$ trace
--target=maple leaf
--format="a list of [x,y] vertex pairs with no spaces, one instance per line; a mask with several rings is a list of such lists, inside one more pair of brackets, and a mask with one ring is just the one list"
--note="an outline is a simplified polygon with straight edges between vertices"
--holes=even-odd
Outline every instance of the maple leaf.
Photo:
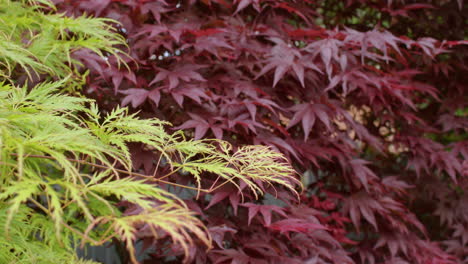
[[260,87],[250,80],[246,80],[240,79],[242,80],[236,80],[233,84],[233,91],[235,96],[239,96],[241,93],[247,96],[255,99],[260,97],[261,96],[268,96]]
[[131,36],[137,38],[143,35],[145,35],[145,38],[152,39],[161,35],[161,33],[165,33],[169,31],[168,27],[164,25],[159,25],[147,24],[143,24],[140,29],[136,34],[135,34]]
[[142,166],[143,166],[145,173],[149,174],[153,168],[154,153],[150,151],[146,150],[143,149],[142,146],[131,146],[131,150],[133,154],[132,157],[132,164],[134,168],[134,169],[138,169]]
[[248,225],[250,225],[251,221],[259,212],[262,214],[264,222],[266,226],[269,226],[271,223],[272,212],[275,212],[284,217],[286,217],[287,216],[283,208],[273,205],[262,205],[250,203],[244,203],[240,206],[247,207],[249,212],[248,215]]
[[197,54],[201,54],[202,52],[206,51],[214,55],[219,59],[224,58],[222,57],[232,58],[232,57],[229,53],[225,53],[221,51],[224,49],[231,50],[231,51],[235,49],[232,45],[228,43],[227,36],[225,35],[218,35],[214,36],[210,36],[202,37],[197,38],[195,44],[194,43],[195,50]]
[[397,176],[387,176],[382,179],[382,184],[387,188],[391,190],[396,192],[397,194],[402,195],[406,194],[407,192],[406,190],[410,188],[414,188],[414,185],[410,185],[403,181],[397,178]]
[[350,165],[353,172],[353,176],[354,176],[358,179],[360,184],[357,185],[363,185],[367,192],[369,192],[369,183],[374,180],[377,180],[378,178],[369,168],[364,165],[371,163],[370,162],[360,159],[354,159],[349,162]]
[[339,155],[339,152],[333,148],[329,147],[322,147],[318,140],[309,140],[306,142],[299,140],[297,140],[292,143],[293,148],[299,152],[301,156],[305,157],[316,166],[320,168],[319,160],[332,160],[332,157]]
[[278,231],[282,234],[290,232],[307,233],[317,230],[328,230],[328,228],[320,224],[311,223],[302,219],[290,218],[287,219],[278,221],[268,226],[270,229]]
[[106,7],[110,4],[111,0],[101,0],[97,1],[90,0],[86,1],[81,1],[78,3],[78,7],[81,8],[85,7],[88,9],[93,10],[94,15],[96,16],[100,16],[102,12],[106,9]]
[[440,202],[436,203],[436,208],[433,213],[434,215],[439,216],[439,218],[442,224],[446,224],[452,227],[455,222],[456,224],[457,215],[457,211],[456,211],[452,209],[457,207],[457,202],[455,201],[451,201],[446,198],[442,198]]
[[207,66],[200,65],[190,64],[178,64],[174,69],[170,71],[159,67],[159,71],[149,85],[156,83],[163,80],[168,80],[169,84],[169,89],[173,89],[177,87],[181,80],[188,82],[192,80],[203,82],[206,81],[196,70],[202,69]]
[[321,73],[321,70],[314,64],[313,64],[308,56],[303,56],[301,52],[297,49],[288,44],[281,39],[277,38],[270,38],[276,45],[272,48],[266,59],[267,64],[263,66],[261,71],[257,74],[256,79],[265,74],[272,69],[275,69],[273,87],[275,87],[279,80],[283,77],[285,73],[292,70],[303,87],[305,87],[304,76],[305,69],[311,69]]
[[451,236],[456,237],[460,237],[463,245],[465,245],[468,241],[468,231],[466,227],[462,224],[457,224],[453,226],[454,230],[453,235]]
[[221,226],[217,226],[209,227],[209,231],[213,240],[220,248],[225,248],[223,244],[224,237],[226,233],[229,233],[234,234],[238,231],[236,229],[228,227],[229,226],[223,225]]
[[225,129],[225,125],[223,124],[215,124],[215,122],[219,120],[216,120],[210,119],[207,121],[205,117],[204,119],[203,117],[193,113],[188,113],[188,114],[192,119],[185,122],[179,126],[174,128],[176,130],[191,128],[195,128],[195,129],[194,139],[200,139],[205,135],[209,128],[212,131],[216,138],[221,139],[222,139],[223,135],[223,129]]
[[143,4],[140,8],[142,14],[146,14],[150,12],[158,23],[161,23],[161,14],[165,13],[171,10],[172,9],[168,8],[169,4],[164,0],[160,0],[156,1],[151,1]]
[[[419,239],[416,235],[412,234],[387,234],[389,233],[381,235],[374,247],[374,250],[385,245],[387,246],[390,252],[391,256],[396,256],[399,251],[405,255],[414,254],[418,261],[422,263],[429,261],[433,261],[436,259],[441,263],[454,263],[451,257],[443,251],[435,244]],[[432,255],[429,258],[427,254]],[[407,243],[407,241],[411,241],[411,243]]]
[[125,69],[119,69],[115,67],[109,67],[103,70],[103,76],[105,76],[105,79],[111,79],[114,87],[114,92],[117,93],[121,84],[124,79],[130,81],[133,85],[137,85],[137,81],[135,73],[133,71],[129,71]]
[[257,12],[260,12],[261,9],[260,5],[260,1],[262,0],[236,0],[234,1],[238,4],[235,13],[234,11],[234,15],[236,14],[250,5],[254,5],[253,6]]
[[458,159],[452,153],[445,151],[442,145],[440,144],[424,138],[406,137],[407,143],[410,148],[410,151],[412,154],[408,162],[407,168],[411,167],[415,170],[418,177],[421,175],[421,171],[423,168],[426,173],[429,173],[431,167],[436,166],[440,170],[444,170],[451,178],[455,183],[457,180],[457,174],[461,174],[462,165]]
[[[375,29],[367,32],[360,32],[348,28],[346,29],[347,35],[345,39],[345,43],[349,45],[355,45],[361,48],[361,62],[363,65],[366,58],[374,60],[383,60],[387,62],[392,60],[388,55],[390,46],[395,51],[401,55],[401,53],[398,44],[406,42],[401,39],[395,36],[386,30],[382,32]],[[374,48],[378,50],[383,53],[383,56],[379,56],[377,53],[369,51],[369,48]]]
[[249,114],[245,113],[237,116],[233,118],[230,118],[227,120],[228,128],[233,130],[234,126],[239,125],[248,133],[249,130],[256,134],[257,134],[257,132],[256,127],[261,128],[266,128],[262,124],[255,121],[249,118]]
[[122,106],[124,106],[130,103],[131,102],[132,107],[136,108],[137,107],[145,102],[148,98],[154,102],[156,106],[158,106],[160,98],[160,91],[157,89],[149,90],[138,88],[133,88],[119,92],[127,95],[122,101]]
[[[233,209],[235,215],[237,215],[238,208],[240,200],[240,196],[238,194],[238,190],[236,189],[230,188],[226,187],[228,188],[224,188],[221,190],[216,192],[211,198],[209,204],[204,209],[208,209],[224,200],[224,199],[228,198],[231,205]],[[240,186],[242,190],[243,189],[247,186],[241,182]]]
[[210,97],[205,93],[203,85],[184,84],[176,88],[171,90],[172,89],[163,90],[166,92],[170,94],[181,108],[183,108],[184,102],[184,97],[187,97],[193,100],[199,104],[202,104],[202,99],[210,100]]
[[299,8],[293,7],[291,3],[285,2],[278,2],[280,3],[276,3],[271,7],[276,8],[283,9],[292,14],[294,14],[301,18],[305,21],[309,22],[308,18],[307,17],[302,11],[303,10],[299,10]]
[[251,116],[253,121],[255,121],[257,106],[261,106],[269,110],[271,113],[276,114],[276,112],[274,108],[278,109],[282,109],[275,102],[269,99],[263,98],[256,98],[252,100],[247,99],[242,101],[242,102],[247,108]]
[[95,53],[90,50],[84,49],[80,49],[76,51],[71,55],[75,58],[78,58],[86,67],[98,72],[100,75],[104,75],[104,73],[106,62],[103,57],[102,57]]
[[220,113],[223,115],[227,114],[230,115],[237,114],[240,107],[244,106],[248,111],[251,117],[254,122],[256,121],[257,107],[260,106],[269,110],[271,113],[276,114],[274,108],[281,109],[276,103],[269,99],[261,98],[256,97],[255,99],[243,99],[243,100],[227,98],[223,100],[226,103],[222,107]]
[[289,108],[296,113],[294,115],[288,124],[288,129],[300,122],[302,122],[302,125],[304,133],[304,141],[306,141],[309,136],[311,130],[315,123],[316,119],[318,119],[326,126],[328,130],[332,130],[331,129],[330,115],[333,115],[329,108],[323,104],[316,103],[310,102],[312,103],[305,103],[293,106],[294,107]]
[[437,121],[437,124],[441,124],[443,132],[447,132],[459,129],[463,129],[467,127],[468,127],[468,119],[466,118],[454,116],[452,114],[446,113],[448,114],[442,114]]
[[[330,36],[330,37],[320,40],[314,41],[306,46],[303,50],[307,52],[312,56],[308,59],[315,60],[320,53],[320,57],[325,67],[327,75],[331,79],[333,71],[333,62],[340,63],[344,69],[347,65],[347,57],[341,55],[342,50],[344,50],[345,43],[341,41]],[[329,32],[330,35],[334,34]]]
[[373,226],[375,230],[378,230],[377,223],[374,212],[378,212],[379,214],[384,215],[388,212],[379,201],[370,196],[366,193],[361,191],[353,195],[346,199],[343,208],[344,212],[348,212],[354,225],[359,232],[361,226],[360,221],[362,216]]
[[446,252],[450,253],[454,255],[464,255],[466,251],[466,246],[462,244],[460,240],[458,239],[452,239],[450,240],[446,240],[441,242],[442,246],[443,244],[446,249]]

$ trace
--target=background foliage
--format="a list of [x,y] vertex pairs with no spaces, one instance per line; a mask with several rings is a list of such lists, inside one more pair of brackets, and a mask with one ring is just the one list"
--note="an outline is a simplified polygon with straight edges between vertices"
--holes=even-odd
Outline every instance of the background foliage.
[[[280,208],[269,199],[254,203],[243,201],[234,187],[219,188],[213,195],[202,195],[199,200],[188,199],[189,206],[200,213],[216,244],[215,250],[206,252],[197,247],[190,248],[195,263],[315,263],[451,263],[468,261],[467,168],[467,22],[468,7],[462,0],[404,1],[349,0],[345,1],[214,0],[156,1],[132,0],[55,0],[60,10],[72,15],[85,13],[119,20],[119,32],[127,41],[131,58],[127,60],[131,71],[117,67],[110,55],[108,64],[102,59],[84,54],[82,61],[91,70],[85,94],[97,99],[100,106],[107,110],[118,105],[129,105],[143,116],[157,117],[175,123],[188,137],[225,139],[236,146],[255,143],[270,146],[286,154],[300,173],[306,188],[299,204],[280,188],[275,191],[284,203]],[[142,237],[153,250],[150,261],[171,262],[169,257],[179,255],[177,248]],[[156,165],[154,155],[136,145],[132,150],[135,168],[150,172]]]
[[[52,4],[47,1],[14,1],[2,0],[0,5],[0,225],[3,231],[0,236],[0,263],[96,263],[79,259],[74,252],[79,244],[100,245],[110,241],[125,248],[121,261],[136,263],[135,242],[144,234],[146,238],[163,240],[178,248],[182,259],[188,260],[190,251],[194,246],[206,250],[212,247],[212,238],[207,228],[194,211],[176,195],[168,190],[169,186],[191,190],[194,194],[209,193],[221,187],[236,189],[239,196],[245,194],[258,198],[267,190],[263,185],[284,187],[297,196],[296,186],[300,184],[285,156],[264,146],[245,146],[233,149],[231,144],[222,140],[189,140],[179,131],[168,134],[165,128],[171,124],[154,118],[141,119],[134,114],[129,114],[127,108],[116,107],[106,113],[100,112],[93,100],[60,93],[64,90],[77,91],[82,85],[84,64],[80,60],[86,54],[94,58],[103,58],[111,54],[117,66],[125,56],[119,54],[118,46],[125,46],[124,38],[116,33],[111,24],[114,20],[79,16],[72,18],[56,13]],[[151,175],[132,172],[131,150],[132,144],[144,147],[145,151],[159,155],[159,161]],[[164,179],[175,173],[182,175],[186,184],[170,182]],[[216,175],[216,182],[210,185],[202,180],[205,175]]]

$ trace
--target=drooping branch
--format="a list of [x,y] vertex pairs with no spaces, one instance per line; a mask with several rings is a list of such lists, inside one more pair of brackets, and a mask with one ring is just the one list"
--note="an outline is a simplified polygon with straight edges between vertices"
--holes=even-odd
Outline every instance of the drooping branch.
[[[211,193],[221,187],[228,183],[230,181],[225,181],[221,183],[216,186],[215,185],[218,181],[220,177],[217,178],[211,186],[211,187],[207,189],[194,187],[175,183],[163,179],[173,174],[181,168],[179,168],[159,178],[149,175],[123,170],[122,169],[110,168],[109,166],[98,164],[84,160],[77,159],[67,158],[68,161],[90,166],[101,169],[111,169],[114,171],[131,176],[141,177],[147,179],[148,181],[152,181],[170,185],[186,189],[198,191],[206,193]],[[50,156],[33,154],[29,154],[24,158],[40,158],[45,159],[54,160],[56,159]],[[12,156],[20,156],[16,153],[11,153]]]

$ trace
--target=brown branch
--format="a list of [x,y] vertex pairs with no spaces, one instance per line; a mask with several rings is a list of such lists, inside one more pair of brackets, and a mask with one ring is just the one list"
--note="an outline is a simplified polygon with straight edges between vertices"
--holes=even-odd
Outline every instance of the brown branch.
[[213,188],[216,184],[220,178],[220,176],[218,176],[209,189],[210,190],[214,189]]
[[[97,168],[104,169],[113,169],[114,171],[132,176],[141,177],[151,181],[162,183],[174,186],[192,190],[201,191],[206,193],[210,193],[221,186],[218,186],[213,189],[203,189],[197,188],[175,183],[168,181],[162,179],[171,175],[177,171],[177,170],[169,173],[165,175],[160,178],[154,178],[153,176],[137,173],[119,169],[111,168],[108,166],[98,164],[90,162],[83,160],[67,158],[67,160],[81,164],[89,165]],[[55,158],[49,156],[28,154],[26,157],[35,158],[40,158],[52,160],[55,160]],[[19,156],[15,153],[12,153],[13,156]],[[228,182],[226,182],[220,185],[223,185]]]
[[211,188],[207,190],[209,194],[210,193],[214,191],[228,183],[230,181],[224,181],[224,182],[213,188]]

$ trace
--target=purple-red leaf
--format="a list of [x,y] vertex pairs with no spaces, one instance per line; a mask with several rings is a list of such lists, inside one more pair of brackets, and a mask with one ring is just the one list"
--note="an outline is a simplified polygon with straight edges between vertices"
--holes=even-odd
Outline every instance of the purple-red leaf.
[[308,233],[317,230],[326,230],[328,229],[324,226],[319,224],[311,223],[302,219],[297,219],[291,218],[283,220],[282,220],[275,222],[267,227],[271,229],[278,231],[282,234],[290,232],[304,233]]
[[265,225],[268,226],[271,224],[271,216],[272,218],[271,212],[275,212],[284,217],[286,217],[286,213],[285,213],[283,208],[273,205],[265,205],[249,203],[244,203],[240,206],[247,207],[249,212],[248,215],[248,225],[250,225],[251,221],[259,212],[262,214]]

